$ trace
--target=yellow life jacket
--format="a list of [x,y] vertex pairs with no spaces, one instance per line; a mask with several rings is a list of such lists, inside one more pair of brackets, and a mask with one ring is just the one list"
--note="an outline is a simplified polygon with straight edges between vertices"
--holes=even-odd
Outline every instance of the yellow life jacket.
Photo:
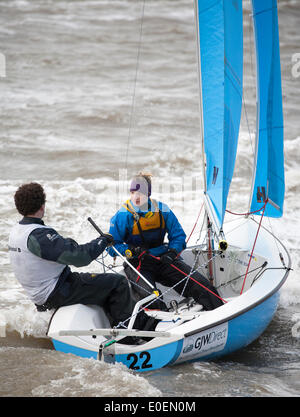
[[133,215],[134,219],[133,226],[129,240],[132,244],[137,246],[142,245],[150,248],[154,247],[159,246],[163,243],[163,239],[165,234],[165,223],[164,218],[155,200],[150,200],[155,209],[155,212],[149,211],[143,216],[139,215],[135,210],[132,205],[132,204],[129,198],[123,206],[126,209]]

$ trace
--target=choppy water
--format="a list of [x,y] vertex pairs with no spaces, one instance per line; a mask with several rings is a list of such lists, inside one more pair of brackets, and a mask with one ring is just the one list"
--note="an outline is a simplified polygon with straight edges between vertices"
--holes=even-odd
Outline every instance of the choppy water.
[[[272,223],[273,229],[291,252],[294,269],[282,289],[279,309],[267,331],[255,342],[238,353],[219,361],[188,364],[137,375],[120,365],[113,366],[56,352],[45,336],[49,313],[37,313],[14,278],[8,261],[7,242],[11,226],[18,220],[12,197],[20,183],[33,180],[43,183],[47,194],[47,211],[45,221],[63,234],[84,243],[96,235],[86,220],[89,215],[106,231],[111,217],[125,197],[129,176],[140,169],[149,170],[154,174],[154,195],[170,205],[189,234],[195,222],[201,202],[201,156],[200,152],[196,57],[195,53],[193,0],[146,1],[145,5],[141,48],[139,43],[143,2],[139,0],[73,0],[1,0],[0,5],[0,52],[6,61],[5,76],[0,78],[1,99],[0,128],[0,245],[0,384],[0,396],[100,396],[170,397],[209,396],[300,396],[300,291],[299,274],[300,178],[299,91],[300,79],[293,62],[293,55],[299,52],[300,5],[298,1],[279,1],[279,17],[283,79],[285,127],[286,198],[284,218]],[[229,205],[237,211],[247,208],[251,170],[253,141],[255,129],[255,64],[250,26],[250,5],[245,1],[245,97],[247,101],[247,114],[243,111],[237,172],[233,182]],[[100,270],[96,263],[85,270]]]

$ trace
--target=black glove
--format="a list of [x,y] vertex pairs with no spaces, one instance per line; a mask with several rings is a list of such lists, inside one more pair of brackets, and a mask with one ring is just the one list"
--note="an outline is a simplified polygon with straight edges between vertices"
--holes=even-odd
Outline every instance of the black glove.
[[142,247],[130,247],[130,249],[132,253],[133,256],[139,257],[143,252],[147,251],[146,248]]
[[104,233],[101,237],[106,238],[107,242],[108,242],[107,245],[108,246],[110,246],[114,244],[114,239],[112,235],[108,233]]
[[174,249],[170,249],[169,251],[162,255],[161,255],[160,259],[162,263],[167,264],[172,264],[175,259],[177,256],[177,251]]

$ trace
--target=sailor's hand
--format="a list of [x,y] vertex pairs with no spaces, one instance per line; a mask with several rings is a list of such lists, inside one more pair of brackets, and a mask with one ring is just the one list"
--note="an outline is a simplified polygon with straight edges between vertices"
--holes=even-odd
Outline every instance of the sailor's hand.
[[130,249],[130,250],[132,254],[132,256],[137,257],[138,257],[145,252],[147,252],[146,248],[142,247],[135,247],[131,246]]
[[167,264],[172,264],[176,258],[177,256],[177,251],[174,249],[170,249],[169,251],[162,255],[161,255],[160,259],[162,263]]
[[108,233],[105,233],[101,236],[105,238],[106,238],[107,242],[108,242],[107,245],[108,246],[110,246],[114,244],[114,239],[112,235]]
[[132,249],[132,251],[135,257],[136,255],[137,257],[141,255],[143,251],[144,251],[142,247],[136,247]]

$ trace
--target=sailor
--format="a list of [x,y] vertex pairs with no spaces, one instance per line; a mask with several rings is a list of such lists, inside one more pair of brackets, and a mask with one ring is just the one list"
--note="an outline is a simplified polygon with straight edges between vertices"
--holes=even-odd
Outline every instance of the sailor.
[[[80,303],[85,305],[94,304],[104,308],[112,326],[116,326],[121,322],[127,321],[127,326],[134,306],[134,301],[131,296],[130,288],[126,279],[123,275],[106,273],[99,274],[72,272],[69,266],[82,267],[88,265],[100,255],[113,241],[113,237],[108,233],[85,244],[78,244],[75,240],[61,236],[54,228],[45,225],[42,219],[45,213],[46,196],[43,187],[37,183],[28,183],[19,187],[14,196],[15,205],[19,213],[24,217],[12,228],[9,239],[9,251],[11,264],[16,277],[29,297],[36,306],[39,311]],[[150,326],[155,324],[152,319],[148,321],[148,316],[143,312],[137,316],[134,327],[140,329],[155,330]]]
[[[151,198],[151,175],[141,172],[132,179],[130,187],[130,197],[111,219],[109,233],[114,237],[114,246],[122,255],[126,256],[129,261],[154,287],[157,282],[168,287],[173,287],[177,292],[185,297],[193,297],[196,302],[203,305],[204,310],[212,310],[222,305],[223,303],[213,285],[203,276],[197,272],[193,272],[192,279],[185,280],[182,273],[189,274],[191,269],[180,256],[180,252],[186,247],[186,235],[176,216],[167,205]],[[151,292],[148,285],[128,265],[124,264],[125,271],[130,281],[136,298],[144,298]],[[167,306],[161,301],[157,300],[148,307],[165,310]],[[112,247],[107,250],[112,257],[118,256]],[[167,233],[168,243],[163,242]]]

